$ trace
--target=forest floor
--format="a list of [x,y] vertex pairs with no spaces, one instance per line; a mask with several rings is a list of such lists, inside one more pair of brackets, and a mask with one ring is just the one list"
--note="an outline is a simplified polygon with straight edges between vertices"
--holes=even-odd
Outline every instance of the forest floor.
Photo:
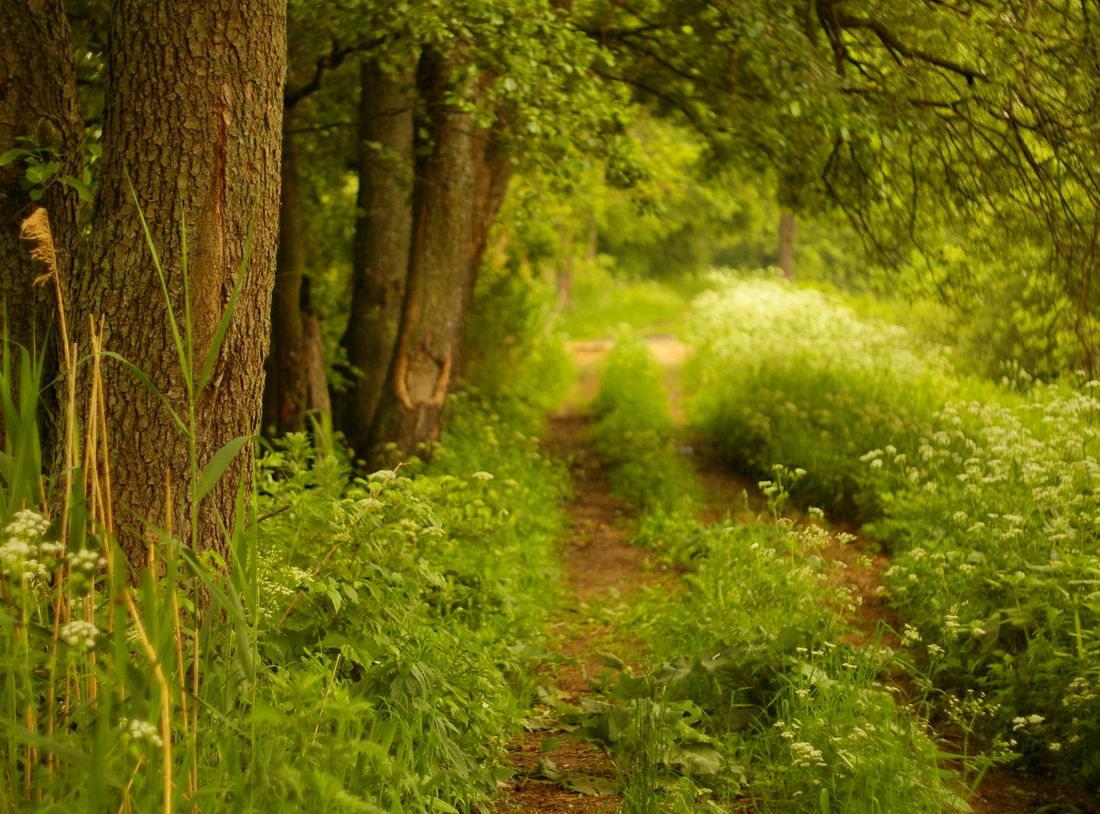
[[[680,577],[650,554],[629,544],[629,520],[637,514],[633,507],[612,495],[599,461],[586,438],[591,418],[586,410],[595,393],[610,340],[573,343],[571,350],[580,374],[562,410],[549,416],[545,445],[552,454],[568,462],[575,488],[567,506],[570,530],[562,549],[566,598],[551,624],[547,650],[558,655],[541,666],[540,702],[524,734],[513,741],[508,750],[514,778],[502,784],[496,813],[542,812],[609,813],[619,810],[614,764],[600,748],[569,738],[569,727],[555,718],[558,703],[577,705],[585,698],[596,697],[605,679],[624,665],[635,673],[646,667],[645,647],[616,621],[625,616],[633,592],[644,586],[666,586],[674,591]],[[823,552],[829,580],[854,586],[861,599],[852,620],[851,644],[861,644],[883,628],[900,630],[903,623],[885,601],[881,588],[889,559],[874,542],[861,539],[846,545],[835,542]],[[1041,811],[1064,814],[1100,814],[1100,805],[1077,790],[995,769],[988,774],[970,803],[975,814],[1012,814]],[[729,472],[685,438],[682,448],[695,463],[705,502],[700,518],[710,522],[764,510],[765,502],[754,482]],[[691,349],[671,334],[647,337],[649,348],[663,368],[672,414],[678,425],[682,422],[682,366]],[[747,800],[736,811],[758,811],[755,801]],[[882,643],[894,646],[900,644],[888,632]],[[806,520],[795,512],[789,512],[797,523]]]

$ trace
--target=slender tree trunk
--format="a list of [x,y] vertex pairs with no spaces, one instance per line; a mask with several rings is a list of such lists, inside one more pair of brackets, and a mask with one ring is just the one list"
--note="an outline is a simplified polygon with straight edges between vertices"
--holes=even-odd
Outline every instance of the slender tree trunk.
[[794,265],[794,251],[797,223],[795,214],[788,211],[783,211],[780,216],[779,233],[779,247],[778,264],[786,278],[793,279],[795,274]]
[[358,160],[359,178],[358,206],[360,214],[356,224],[350,318],[342,340],[349,365],[350,388],[338,397],[335,420],[353,449],[364,458],[370,454],[371,428],[393,363],[410,266],[413,214],[413,169],[415,82],[415,61],[403,72],[388,74],[375,61],[367,59],[362,62]]
[[372,431],[371,454],[375,458],[381,445],[394,442],[402,454],[416,453],[422,445],[437,439],[441,428],[443,406],[456,369],[473,282],[473,266],[480,236],[478,167],[475,150],[475,134],[471,115],[446,101],[449,95],[472,92],[472,88],[456,89],[446,80],[450,66],[433,50],[426,50],[419,61],[418,82],[427,106],[432,146],[416,178],[413,240],[404,306],[390,375],[379,402]]
[[267,358],[261,429],[266,437],[274,438],[303,429],[307,407],[306,350],[306,336],[301,306],[303,277],[305,273],[305,244],[298,155],[292,130],[293,108],[284,109],[284,130],[282,139],[281,200],[279,219],[279,243],[276,258],[276,272],[272,294],[270,351]]
[[[188,0],[168,5],[150,0],[116,0],[111,19],[111,52],[101,185],[93,224],[89,269],[78,278],[75,297],[80,322],[103,314],[107,329],[105,344],[145,372],[178,414],[188,421],[188,380],[195,381],[211,351],[216,329],[240,275],[244,275],[229,328],[205,390],[195,398],[193,443],[199,472],[229,440],[254,433],[259,422],[277,240],[285,49],[285,3],[274,0]],[[115,522],[130,529],[119,536],[134,566],[145,564],[141,518],[162,527],[170,516],[177,537],[187,540],[192,532],[189,444],[164,405],[121,364],[106,360],[108,445],[116,464],[112,474]],[[219,523],[232,527],[238,477],[248,478],[251,463],[244,452],[206,499],[198,513],[197,543],[229,557]],[[164,295],[134,202],[136,193],[163,268],[170,307],[182,318],[188,290],[194,362],[182,370],[169,324]],[[168,482],[174,502],[165,501]]]
[[556,285],[556,311],[561,312],[567,309],[571,303],[575,265],[575,254],[570,246],[557,270],[555,279]]
[[[0,74],[0,154],[17,147],[53,148],[61,164],[58,177],[81,175],[82,121],[77,107],[71,36],[61,1],[8,0],[0,4]],[[23,184],[27,163],[20,158],[0,168],[0,332],[16,345],[45,352],[47,328],[54,323],[56,304],[53,285],[34,287],[33,280],[46,272],[46,266],[31,259],[29,242],[20,239],[20,224],[36,207]],[[48,186],[39,202],[47,210],[63,286],[71,279],[77,251],[77,197],[72,188],[56,181]],[[46,352],[45,381],[52,380],[56,361],[56,344]],[[55,156],[42,154],[48,162]],[[0,417],[0,441],[3,425]]]
[[473,141],[476,188],[472,241],[469,254],[470,280],[466,290],[467,298],[462,316],[463,340],[466,318],[472,307],[475,287],[482,260],[489,242],[489,236],[505,197],[509,183],[514,172],[514,165],[494,133],[497,128],[509,127],[507,120],[500,120],[493,130],[484,129],[477,132]]

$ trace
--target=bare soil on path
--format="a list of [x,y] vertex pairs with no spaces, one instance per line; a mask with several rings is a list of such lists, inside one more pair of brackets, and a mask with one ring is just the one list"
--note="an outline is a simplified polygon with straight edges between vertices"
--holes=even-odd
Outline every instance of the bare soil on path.
[[[614,659],[636,664],[642,649],[641,642],[624,639],[612,622],[625,597],[653,578],[652,562],[644,552],[627,544],[629,507],[611,495],[598,461],[584,442],[589,420],[583,413],[569,411],[550,416],[546,445],[553,454],[569,461],[576,489],[567,506],[571,528],[561,553],[568,596],[551,627],[552,637],[547,646],[564,658],[558,665],[544,665],[545,688],[558,700],[574,705],[592,692],[591,686]],[[614,794],[584,796],[545,777],[544,759],[550,759],[557,770],[593,780],[597,788],[615,785],[615,774],[609,759],[599,748],[570,740],[555,718],[551,703],[538,706],[538,716],[528,722],[532,729],[509,747],[512,768],[517,772],[514,780],[505,784],[497,812],[617,812],[621,798]]]

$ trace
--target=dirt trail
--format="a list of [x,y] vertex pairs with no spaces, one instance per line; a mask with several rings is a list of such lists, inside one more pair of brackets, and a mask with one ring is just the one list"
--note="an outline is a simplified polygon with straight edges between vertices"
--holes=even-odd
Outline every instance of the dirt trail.
[[[548,648],[562,655],[561,663],[544,665],[544,686],[560,700],[573,704],[594,693],[592,684],[616,662],[636,668],[645,659],[643,643],[626,637],[613,622],[634,590],[673,577],[662,569],[648,554],[627,544],[630,506],[611,495],[600,464],[585,438],[590,419],[584,410],[593,397],[611,340],[573,343],[570,349],[578,368],[578,378],[561,412],[549,417],[546,446],[554,455],[569,461],[576,489],[567,506],[571,528],[561,554],[568,597],[553,623]],[[621,798],[612,793],[581,795],[576,790],[578,781],[592,790],[610,791],[616,781],[612,764],[599,748],[571,741],[555,719],[550,698],[529,721],[532,729],[508,748],[515,779],[504,783],[495,811],[501,814],[617,812]],[[901,630],[901,618],[886,604],[881,587],[890,559],[864,538],[848,544],[837,541],[835,532],[832,543],[821,552],[828,578],[839,585],[852,585],[861,600],[853,618],[852,644],[864,643],[883,628]],[[1018,777],[1002,771],[992,771],[971,803],[975,814],[1015,814],[1042,810],[1096,814],[1100,809],[1077,790],[1052,785],[1049,781]],[[702,519],[747,518],[765,507],[754,481],[727,472],[711,455],[684,444],[684,451],[694,459],[706,501]],[[674,419],[682,423],[683,389],[679,378],[691,348],[671,335],[647,337],[649,347],[663,368]],[[549,781],[542,758],[548,758],[567,778]],[[887,631],[882,642],[897,647],[897,638]],[[806,522],[803,515],[790,513],[795,522]]]
[[[556,694],[556,700],[574,704],[593,693],[591,685],[617,661],[637,667],[643,656],[642,642],[625,638],[612,622],[631,592],[662,577],[660,568],[646,552],[627,544],[630,506],[611,495],[600,463],[585,438],[591,419],[585,410],[595,394],[610,340],[574,343],[570,349],[578,368],[578,377],[560,412],[549,416],[545,446],[554,456],[568,461],[576,490],[566,505],[571,527],[561,553],[567,598],[552,625],[548,648],[564,657],[560,664],[544,666],[545,686]],[[596,789],[615,784],[613,765],[599,748],[570,741],[555,719],[550,705],[540,704],[537,717],[528,723],[535,728],[508,747],[515,778],[504,784],[496,812],[514,814],[521,812],[576,812],[616,812],[622,799],[614,794],[582,796],[562,783],[547,780],[539,760],[547,757],[559,771],[571,773],[568,777],[593,780]],[[671,337],[659,343],[661,362],[676,376],[689,348]]]
[[[613,616],[624,597],[652,578],[651,562],[644,552],[626,544],[628,505],[611,496],[599,463],[585,442],[589,417],[572,409],[550,417],[546,445],[552,453],[569,461],[576,489],[567,506],[572,525],[562,555],[568,597],[551,625],[552,637],[547,646],[564,657],[564,662],[544,667],[545,686],[560,700],[574,705],[591,693],[591,682],[608,668],[606,654],[629,663],[637,661],[642,646],[638,641],[623,640],[607,619]],[[590,780],[596,789],[613,787],[616,778],[610,762],[600,749],[569,740],[559,725],[549,704],[539,705],[539,717],[529,721],[535,728],[509,747],[512,768],[516,770],[516,779],[505,784],[497,812],[617,812],[620,798],[613,794],[584,796],[547,779],[542,757],[550,759],[558,771],[573,773],[569,777]]]

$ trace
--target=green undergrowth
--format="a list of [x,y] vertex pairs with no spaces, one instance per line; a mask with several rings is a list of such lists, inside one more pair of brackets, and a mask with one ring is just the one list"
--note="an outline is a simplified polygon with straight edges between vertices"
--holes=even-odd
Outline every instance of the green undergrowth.
[[651,330],[669,332],[681,325],[688,310],[690,295],[697,291],[690,282],[677,286],[654,280],[624,283],[606,274],[598,274],[595,279],[578,281],[570,304],[563,314],[562,328],[569,337],[578,340],[591,340],[611,336],[624,324],[637,331]]
[[807,472],[795,493],[795,499],[857,521],[874,517],[881,511],[878,494],[858,456],[885,443],[916,442],[932,425],[934,412],[949,398],[978,397],[994,389],[976,381],[951,376],[949,360],[939,348],[918,343],[906,330],[881,322],[860,320],[836,299],[820,291],[799,289],[769,275],[726,276],[723,286],[697,299],[691,335],[697,351],[689,368],[689,421],[735,470],[766,479],[775,463]]
[[[681,594],[653,591],[637,606],[634,627],[650,644],[653,662],[661,666],[649,676],[668,700],[690,700],[699,711],[704,730],[726,759],[730,772],[714,787],[719,796],[750,797],[761,811],[966,811],[956,775],[942,767],[947,754],[928,729],[923,701],[905,702],[891,683],[892,673],[914,671],[906,657],[883,645],[877,635],[855,647],[844,614],[853,608],[852,594],[823,578],[820,551],[829,541],[829,533],[816,525],[798,529],[769,522],[701,524],[681,517],[678,524],[642,522],[640,542],[687,540],[691,566]],[[971,780],[977,780],[992,758],[955,751]]]
[[[272,664],[293,665],[299,680],[328,678],[361,707],[351,719],[369,722],[369,727],[349,733],[345,712],[332,710],[333,735],[315,749],[317,764],[341,780],[379,746],[372,733],[382,728],[390,761],[385,773],[358,785],[357,793],[388,810],[438,810],[445,804],[463,809],[484,805],[495,792],[496,768],[504,744],[521,721],[530,689],[526,672],[556,590],[557,570],[554,542],[563,522],[558,505],[567,486],[565,475],[539,451],[536,439],[517,430],[493,404],[469,394],[456,397],[447,431],[431,465],[416,464],[350,481],[294,438],[263,462],[267,508],[292,507],[271,520],[259,548],[261,618],[271,623],[257,629],[261,652]],[[309,808],[310,784],[303,781],[302,756],[308,745],[291,741],[284,752],[294,758],[261,775],[273,799],[296,799],[303,811]]]
[[1100,402],[1095,381],[1041,385],[1016,369],[996,385],[956,375],[942,354],[895,327],[859,318],[835,298],[761,278],[728,279],[726,289],[700,298],[692,421],[732,464],[760,474],[776,463],[808,471],[793,493],[802,503],[821,503],[871,523],[870,530],[889,545],[894,557],[887,575],[890,599],[913,627],[921,668],[936,678],[944,711],[980,700],[986,713],[975,719],[976,734],[988,740],[1007,739],[1030,770],[1076,778],[1094,787],[1100,780],[1100,535],[1095,495],[1100,491]]
[[[771,518],[747,525],[730,522],[708,525],[694,519],[694,475],[653,430],[671,427],[657,369],[640,340],[623,336],[612,355],[593,409],[601,419],[593,432],[599,450],[610,461],[613,484],[617,472],[647,472],[616,487],[644,509],[634,539],[685,572],[680,590],[652,589],[635,605],[629,628],[649,643],[651,669],[642,676],[624,671],[599,700],[589,701],[576,713],[581,734],[604,745],[618,759],[623,775],[624,809],[632,812],[713,810],[736,800],[764,811],[938,812],[967,809],[952,783],[955,776],[940,767],[945,755],[928,734],[925,718],[896,699],[887,682],[891,672],[913,668],[903,656],[878,643],[853,648],[843,614],[852,610],[852,593],[823,579],[821,551],[831,536],[817,525],[797,530],[781,514],[789,486],[805,474],[780,468],[772,471]],[[961,755],[973,780],[988,766],[989,757]],[[654,443],[639,445],[635,439],[648,430]]]
[[531,410],[468,393],[453,399],[449,425],[434,460],[355,478],[344,453],[322,432],[287,437],[256,463],[255,493],[241,495],[240,522],[230,533],[231,576],[217,558],[151,527],[148,542],[158,568],[127,585],[124,552],[91,508],[98,482],[78,470],[67,493],[40,479],[41,444],[35,424],[39,377],[28,355],[11,353],[0,372],[5,444],[0,460],[0,524],[6,529],[0,557],[0,812],[157,811],[449,812],[487,810],[502,774],[503,745],[521,723],[531,691],[527,669],[538,652],[545,615],[555,602],[558,566],[554,542],[562,527],[561,502],[568,476],[541,453],[531,433]]

